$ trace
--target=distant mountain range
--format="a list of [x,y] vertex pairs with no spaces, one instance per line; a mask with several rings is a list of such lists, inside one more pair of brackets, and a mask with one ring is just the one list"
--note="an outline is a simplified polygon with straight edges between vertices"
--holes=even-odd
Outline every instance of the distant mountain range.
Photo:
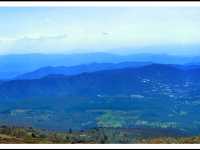
[[172,65],[151,64],[151,65],[144,66],[136,68],[129,68],[108,70],[100,71],[89,73],[83,73],[76,75],[69,76],[61,75],[50,75],[40,79],[28,80],[20,80],[6,81],[0,84],[0,94],[1,100],[24,99],[28,99],[34,97],[48,97],[71,96],[84,96],[88,97],[100,95],[129,95],[133,94],[146,96],[165,95],[182,96],[191,97],[197,95],[193,93],[200,91],[200,69],[188,69],[186,70],[180,69]]
[[164,64],[184,64],[188,63],[195,64],[199,64],[200,57],[196,56],[197,57],[192,57],[176,56],[161,54],[142,54],[124,55],[120,55],[105,53],[90,53],[86,54],[30,54],[8,55],[1,55],[0,58],[0,79],[11,79],[21,74],[28,73],[26,72],[31,72],[40,68],[51,66],[55,67],[58,66],[64,66],[68,67],[71,66],[87,64],[96,63],[112,63],[133,62],[148,62]]
[[44,67],[39,69],[32,72],[26,73],[18,76],[14,79],[22,79],[20,80],[27,79],[37,79],[50,75],[75,75],[83,73],[87,73],[104,70],[110,70],[117,69],[126,68],[130,67],[135,68],[151,64],[151,62],[123,62],[121,63],[96,63],[86,64],[74,66],[67,67],[63,66],[54,67],[48,66],[50,67]]

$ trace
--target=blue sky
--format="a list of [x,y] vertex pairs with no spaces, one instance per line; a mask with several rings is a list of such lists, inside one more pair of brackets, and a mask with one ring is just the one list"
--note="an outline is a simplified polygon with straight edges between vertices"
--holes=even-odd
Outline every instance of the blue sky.
[[101,52],[121,53],[125,54],[132,53],[156,53],[200,55],[199,45],[200,39],[200,7],[116,7],[23,7],[0,7],[0,54],[15,53],[71,53],[96,52],[103,51]]

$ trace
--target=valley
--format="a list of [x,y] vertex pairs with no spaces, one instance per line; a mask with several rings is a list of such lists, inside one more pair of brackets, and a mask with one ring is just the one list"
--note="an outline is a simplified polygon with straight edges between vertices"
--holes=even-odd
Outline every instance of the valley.
[[55,132],[64,132],[72,130],[77,132],[83,130],[88,131],[95,128],[110,128],[114,130],[120,129],[134,129],[138,128],[158,131],[163,130],[172,130],[175,136],[198,136],[200,133],[200,122],[199,115],[200,97],[199,93],[200,89],[200,67],[186,67],[182,65],[154,64],[156,63],[143,65],[140,62],[138,67],[129,67],[125,66],[118,69],[109,69],[91,72],[84,72],[74,75],[52,74],[36,79],[21,79],[3,80],[0,84],[0,125],[19,126],[28,128],[31,127],[38,129],[43,129]]

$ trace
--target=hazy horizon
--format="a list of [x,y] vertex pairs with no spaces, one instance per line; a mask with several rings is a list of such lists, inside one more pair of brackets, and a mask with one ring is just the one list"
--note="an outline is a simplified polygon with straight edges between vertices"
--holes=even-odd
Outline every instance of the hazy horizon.
[[194,54],[189,55],[191,54],[176,54],[160,53],[152,53],[148,52],[140,53],[123,53],[107,52],[101,51],[91,52],[93,51],[89,52],[82,52],[76,51],[78,52],[64,53],[58,53],[60,52],[56,53],[57,52],[53,53],[47,53],[49,52],[44,53],[40,52],[22,53],[7,53],[1,54],[0,52],[0,56],[10,56],[17,55],[15,56],[20,55],[18,56],[23,55],[82,55],[93,54],[91,55],[96,54],[100,54],[111,55],[122,56],[139,55],[148,55],[167,56],[184,57],[200,57],[200,54],[192,55]]
[[0,29],[0,54],[45,53],[79,53],[102,52],[121,54],[150,53],[158,54],[163,53],[177,55],[200,55],[199,47],[200,31],[199,27],[200,23],[200,9],[197,7],[135,7],[0,7],[0,16],[1,20]]

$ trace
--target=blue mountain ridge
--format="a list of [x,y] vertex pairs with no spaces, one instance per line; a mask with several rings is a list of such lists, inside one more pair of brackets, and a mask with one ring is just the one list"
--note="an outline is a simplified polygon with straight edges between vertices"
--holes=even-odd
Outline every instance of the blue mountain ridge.
[[39,69],[48,66],[66,66],[66,67],[86,64],[97,63],[112,63],[133,62],[148,62],[166,64],[183,64],[190,63],[199,64],[200,57],[196,56],[179,56],[163,54],[140,54],[120,55],[116,54],[104,53],[98,52],[100,53],[67,54],[16,54],[4,55],[0,55],[0,79],[11,79],[19,75]]

